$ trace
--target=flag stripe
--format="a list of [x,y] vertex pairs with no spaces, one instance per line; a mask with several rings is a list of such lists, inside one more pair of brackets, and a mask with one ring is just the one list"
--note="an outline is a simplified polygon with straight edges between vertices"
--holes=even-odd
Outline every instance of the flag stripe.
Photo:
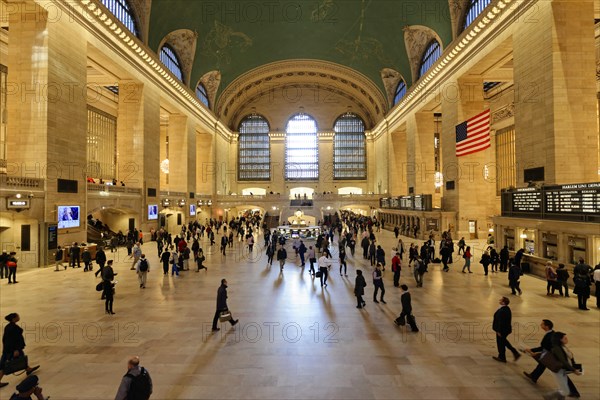
[[491,146],[490,135],[490,109],[472,117],[466,121],[456,126],[456,153],[457,157],[475,153],[486,149]]

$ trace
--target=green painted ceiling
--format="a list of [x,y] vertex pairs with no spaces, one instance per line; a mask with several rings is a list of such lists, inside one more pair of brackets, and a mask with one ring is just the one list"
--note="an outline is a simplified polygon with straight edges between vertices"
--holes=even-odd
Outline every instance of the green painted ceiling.
[[367,76],[385,93],[380,76],[381,68],[391,68],[400,72],[410,85],[411,75],[405,48],[402,27],[409,25],[424,25],[436,31],[445,47],[452,39],[448,0],[279,0],[239,0],[235,1],[207,0],[153,0],[149,32],[149,46],[156,51],[162,40],[168,33],[178,29],[189,29],[198,32],[197,49],[191,77],[191,87],[208,71],[219,70],[222,76],[221,91],[235,79],[249,70],[271,62],[292,59],[316,59],[338,63],[354,69]]

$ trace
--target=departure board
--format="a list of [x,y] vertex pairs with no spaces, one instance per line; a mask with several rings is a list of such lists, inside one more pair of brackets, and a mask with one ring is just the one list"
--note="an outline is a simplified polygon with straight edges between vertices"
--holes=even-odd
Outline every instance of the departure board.
[[545,213],[556,214],[596,214],[600,215],[600,183],[591,183],[587,184],[581,184],[544,187],[545,209]]
[[542,193],[539,189],[535,188],[521,188],[512,193],[512,212],[520,212],[537,213],[541,212],[542,208]]

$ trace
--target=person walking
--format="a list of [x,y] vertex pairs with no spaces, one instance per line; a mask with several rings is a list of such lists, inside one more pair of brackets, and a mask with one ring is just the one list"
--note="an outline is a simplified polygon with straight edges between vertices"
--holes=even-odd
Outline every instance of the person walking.
[[63,267],[66,271],[67,267],[63,265],[64,252],[61,246],[58,246],[56,252],[54,253],[55,261],[55,272],[59,272],[59,267]]
[[[552,261],[547,261],[545,269],[545,275],[547,282],[547,296],[554,295],[555,291],[557,288],[557,276],[556,272],[553,267]],[[559,289],[559,293],[562,297],[562,285]]]
[[315,250],[314,250],[313,246],[309,246],[309,248],[307,252],[307,256],[309,260],[310,266],[309,272],[311,273],[314,278],[315,275],[315,271],[314,264],[317,262]]
[[519,266],[511,260],[510,263],[510,267],[508,272],[509,286],[513,295],[517,295],[517,291],[521,296],[522,292],[520,288],[520,277],[522,276],[522,272],[520,266]]
[[464,237],[460,237],[462,238],[458,241],[458,253],[456,254],[460,255],[461,253],[461,251],[464,255],[466,243]]
[[416,283],[417,288],[422,287],[423,287],[423,277],[424,275],[427,271],[427,264],[422,260],[420,256],[417,256],[417,257],[413,266],[413,273]]
[[32,375],[26,377],[21,383],[16,386],[17,393],[15,393],[11,396],[9,400],[27,399],[31,400],[33,398],[30,396],[35,396],[37,400],[47,400],[51,397],[45,397],[42,393],[43,389],[39,385],[39,377],[36,375]]
[[[467,246],[465,251],[464,252],[463,257],[465,261],[465,263],[462,269],[462,273],[465,273],[465,269],[467,269],[469,273],[473,273],[472,272],[470,269],[470,267],[472,256],[470,249],[470,246]],[[486,274],[487,276],[487,272],[486,270]]]
[[355,284],[354,293],[357,299],[357,306],[356,308],[360,309],[367,305],[363,298],[364,293],[364,289],[367,285],[361,269],[356,270],[357,275],[355,280]]
[[135,271],[135,266],[136,266],[140,258],[142,253],[141,248],[139,242],[136,242],[132,249],[132,254],[131,252],[130,258],[134,258],[130,269]]
[[491,272],[493,273],[498,273],[499,255],[495,248],[490,246],[489,249],[490,260],[491,266]]
[[[8,323],[4,329],[2,340],[3,347],[0,359],[0,381],[4,375],[4,368],[7,362],[16,358],[22,357],[25,355],[23,350],[26,346],[22,328],[16,324],[20,321],[20,317],[18,313],[11,313],[5,316],[5,319]],[[31,367],[27,364],[26,369],[27,376],[41,367],[39,366]],[[0,388],[9,385],[5,382],[0,382],[0,386]]]
[[131,399],[148,400],[153,392],[153,384],[149,372],[143,367],[139,367],[140,361],[139,357],[135,356],[128,359],[127,372],[122,379],[116,395],[115,400],[124,400]]
[[382,275],[381,264],[377,263],[376,267],[372,274],[374,287],[373,300],[374,303],[378,303],[377,298],[378,291],[381,289],[381,293],[380,300],[381,303],[386,304],[384,300],[385,289]]
[[307,249],[305,245],[301,239],[297,250],[300,257],[301,263],[300,267],[305,267],[305,255],[307,251]]
[[503,272],[507,272],[508,270],[509,253],[508,246],[506,245],[501,249],[500,254],[500,271]]
[[280,246],[280,247],[277,252],[277,260],[279,261],[280,265],[280,271],[283,271],[284,267],[287,257],[287,252],[284,246]]
[[600,264],[597,264],[595,268],[593,274],[593,279],[595,283],[595,292],[596,302],[597,308],[600,308]]
[[209,271],[207,267],[203,265],[204,260],[205,262],[205,257],[203,253],[202,249],[199,249],[197,253],[197,256],[195,260],[197,265],[197,271],[195,272],[200,272],[201,269],[205,269],[205,272]]
[[109,260],[104,270],[103,275],[103,291],[102,298],[105,299],[105,310],[106,314],[114,315],[113,307],[114,299],[114,287],[116,282],[113,283],[114,276],[116,275],[113,270],[112,265],[113,261]]
[[[8,278],[8,268],[6,265],[9,256],[6,250],[4,250],[0,255],[0,279]],[[58,248],[60,249],[60,245]]]
[[162,252],[160,256],[160,260],[162,263],[163,269],[163,273],[164,275],[168,275],[169,267],[169,262],[171,255],[170,251],[169,250],[167,246],[163,252]]
[[95,277],[97,277],[99,273],[101,275],[107,260],[106,254],[103,248],[104,247],[98,247],[96,254],[95,260],[99,267],[99,268],[95,273]]
[[145,288],[145,287],[147,279],[147,275],[150,271],[150,266],[149,262],[146,258],[145,254],[141,254],[141,258],[136,266],[136,270],[138,275],[140,284],[140,288],[146,289]]
[[267,244],[266,248],[267,262],[267,266],[270,267],[272,266],[273,258],[274,258],[275,250],[274,246],[270,244]]
[[171,253],[169,261],[171,264],[171,276],[175,275],[179,278],[179,266],[178,268],[179,255],[175,249],[174,246],[171,246]]
[[568,344],[568,339],[566,334],[562,332],[555,332],[552,336],[552,346],[551,353],[558,362],[561,367],[557,372],[552,371],[553,374],[558,386],[557,390],[543,396],[545,400],[557,399],[558,400],[564,400],[566,396],[573,397],[579,397],[579,394],[574,384],[569,385],[569,379],[567,374],[572,373],[576,375],[581,375],[581,365],[576,363],[575,362],[573,353],[565,346]]
[[321,273],[320,276],[321,287],[327,287],[328,272],[331,265],[330,261],[328,259],[326,254],[323,254],[318,260],[319,272]]
[[561,263],[560,262],[556,271],[557,279],[556,281],[560,288],[563,289],[564,287],[564,296],[566,297],[570,297],[569,294],[568,280],[570,276],[569,273],[565,267],[565,264]]
[[404,284],[400,286],[402,291],[401,298],[402,310],[400,316],[393,322],[398,326],[404,326],[407,319],[412,332],[420,332],[416,324],[416,321],[412,313],[412,308],[411,295],[407,285]]
[[6,262],[6,265],[8,269],[8,284],[15,284],[19,282],[16,280],[16,276],[18,264],[18,260],[16,256],[16,252],[12,251],[13,252],[10,252]]
[[84,264],[84,272],[90,271],[92,270],[92,266],[91,264],[92,260],[91,253],[88,247],[84,247],[83,251],[81,255],[81,258]]
[[507,297],[500,297],[499,302],[500,306],[494,314],[492,327],[496,335],[496,340],[498,352],[498,356],[494,356],[493,359],[499,362],[506,363],[506,347],[513,353],[513,355],[516,362],[521,356],[517,350],[512,346],[508,340],[508,336],[512,333],[512,314],[509,307],[510,301]]
[[77,264],[77,268],[80,268],[80,250],[81,250],[77,242],[74,242],[70,248],[70,266],[75,269],[75,261]]
[[574,270],[574,275],[573,279],[575,287],[574,288],[573,293],[577,294],[578,298],[578,309],[586,311],[590,309],[587,306],[587,299],[590,297],[591,291],[590,289],[591,281],[590,277],[591,267],[584,262],[583,258],[579,258],[579,262],[576,266]]
[[394,287],[399,287],[400,285],[399,283],[401,271],[401,257],[399,251],[398,253],[397,251],[392,259],[392,265],[391,267],[394,274],[393,277]]
[[[228,284],[227,280],[223,278],[217,292],[216,311],[213,320],[212,327],[212,331],[218,331],[221,329],[217,327],[217,323],[222,312],[229,311],[227,303],[227,299],[228,297],[227,292]],[[233,316],[229,320],[230,326],[235,326],[240,320],[233,320]]]
[[489,271],[489,266],[491,263],[491,257],[489,253],[489,248],[483,252],[483,253],[481,257],[480,264],[482,264],[482,265],[484,269],[484,275],[487,276]]
[[382,271],[385,271],[385,264],[386,266],[385,259],[385,252],[381,246],[379,245],[378,244],[376,251],[376,263],[381,265],[382,269]]
[[340,276],[342,276],[342,267],[344,271],[344,276],[347,277],[347,267],[346,260],[345,262],[346,256],[345,250],[342,246],[339,251],[339,258],[340,266],[339,268]]
[[225,232],[222,236],[221,238],[220,249],[223,256],[226,256],[226,251],[228,243],[228,239]]

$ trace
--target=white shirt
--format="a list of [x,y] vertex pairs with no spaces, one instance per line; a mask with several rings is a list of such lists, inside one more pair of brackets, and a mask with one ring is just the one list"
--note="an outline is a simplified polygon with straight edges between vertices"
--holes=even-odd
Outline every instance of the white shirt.
[[593,273],[593,278],[594,282],[600,283],[600,269],[595,269]]
[[331,266],[331,263],[328,258],[324,255],[318,259],[318,264],[319,268],[327,268]]

